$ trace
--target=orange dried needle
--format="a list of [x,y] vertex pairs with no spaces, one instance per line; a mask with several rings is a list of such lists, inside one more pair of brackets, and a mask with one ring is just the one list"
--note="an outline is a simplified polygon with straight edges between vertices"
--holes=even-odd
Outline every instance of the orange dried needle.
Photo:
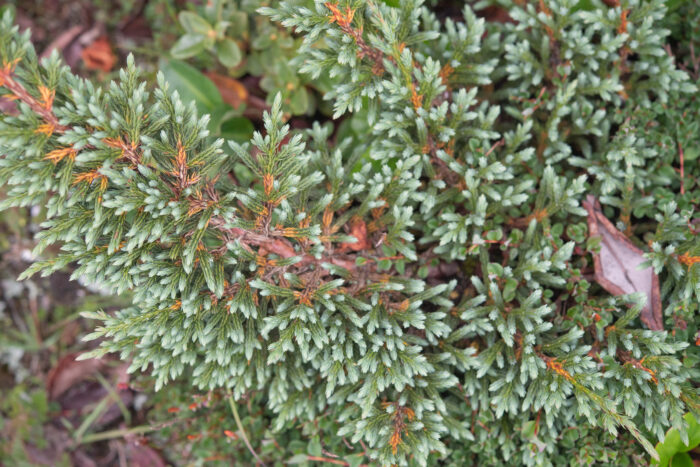
[[48,152],[44,157],[45,160],[49,160],[55,164],[57,164],[62,160],[67,157],[74,162],[77,151],[71,147],[67,147],[65,148],[58,149]]
[[418,94],[414,83],[412,83],[411,86],[411,100],[415,110],[417,110],[422,107],[423,97],[423,96]]
[[689,268],[696,264],[700,263],[700,256],[692,256],[687,252],[682,255],[678,256],[677,258],[680,263],[685,265]]
[[40,95],[40,102],[41,106],[47,110],[51,110],[53,102],[55,95],[55,91],[47,88],[46,86],[40,85],[38,88]]
[[271,194],[273,187],[274,182],[274,178],[272,174],[265,174],[263,177],[263,181],[264,191],[267,196]]
[[34,131],[34,132],[38,134],[45,134],[50,137],[53,133],[55,129],[54,125],[50,123],[46,123],[41,125]]
[[354,15],[354,11],[348,7],[346,8],[346,12],[344,15],[339,9],[337,3],[326,2],[325,5],[333,14],[330,20],[330,23],[337,22],[341,28],[345,28],[349,27],[353,19]]

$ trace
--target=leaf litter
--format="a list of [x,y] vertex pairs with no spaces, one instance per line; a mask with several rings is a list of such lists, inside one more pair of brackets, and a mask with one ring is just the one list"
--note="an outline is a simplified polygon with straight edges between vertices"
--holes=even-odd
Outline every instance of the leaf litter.
[[651,266],[640,270],[640,265],[646,261],[643,251],[635,245],[604,216],[599,202],[593,195],[589,195],[583,205],[588,213],[588,224],[590,237],[601,237],[600,250],[594,257],[594,278],[605,290],[616,296],[641,292],[645,294],[647,298],[646,302],[641,311],[640,320],[651,330],[663,330],[663,322],[659,280],[658,276]]

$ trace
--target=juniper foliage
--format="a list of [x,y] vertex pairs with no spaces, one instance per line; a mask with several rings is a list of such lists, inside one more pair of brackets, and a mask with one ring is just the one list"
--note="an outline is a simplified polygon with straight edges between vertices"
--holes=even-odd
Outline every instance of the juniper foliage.
[[[440,19],[419,0],[403,0],[397,8],[371,0],[280,3],[259,12],[305,36],[297,65],[314,80],[326,75],[340,83],[328,95],[336,112],[366,131],[333,141],[330,123],[292,134],[284,121],[279,97],[249,146],[209,138],[202,118],[161,80],[149,91],[131,60],[117,82],[103,89],[70,74],[55,55],[39,63],[26,34],[19,35],[8,14],[0,27],[1,92],[16,99],[18,112],[0,119],[0,181],[8,187],[4,206],[46,204],[49,216],[34,254],[57,242],[62,251],[35,263],[25,274],[48,274],[74,262],[74,274],[133,295],[133,306],[113,314],[90,314],[101,323],[91,337],[104,339],[93,357],[113,351],[132,361],[131,371],[149,371],[157,391],[176,379],[203,390],[230,390],[233,399],[251,398],[263,407],[274,431],[291,433],[303,421],[331,420],[322,443],[338,450],[361,444],[366,457],[380,464],[547,464],[638,461],[672,425],[684,432],[684,413],[700,412],[694,340],[700,296],[700,240],[693,222],[698,196],[697,165],[677,173],[678,146],[698,152],[696,86],[666,51],[665,5],[659,0],[622,0],[612,8],[595,0],[589,10],[570,0],[493,3],[508,9],[509,22],[487,22],[466,5],[462,21]],[[666,332],[645,329],[638,318],[645,296],[611,296],[590,280],[591,260],[599,239],[587,237],[585,194],[600,196],[606,214],[636,243],[649,246],[647,256],[661,280]],[[633,437],[637,444],[620,449],[617,442]]]

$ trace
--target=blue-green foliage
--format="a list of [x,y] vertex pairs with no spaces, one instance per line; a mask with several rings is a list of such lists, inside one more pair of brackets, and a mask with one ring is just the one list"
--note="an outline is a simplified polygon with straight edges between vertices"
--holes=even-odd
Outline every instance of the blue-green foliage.
[[[181,377],[199,388],[230,390],[236,399],[253,394],[276,431],[291,431],[302,421],[325,419],[337,424],[326,446],[362,445],[366,456],[381,464],[479,464],[547,465],[639,462],[671,425],[685,437],[683,414],[699,409],[693,340],[700,293],[700,242],[691,225],[699,184],[667,167],[677,165],[674,136],[665,129],[696,88],[665,51],[664,2],[624,0],[615,8],[596,1],[592,9],[578,9],[576,1],[502,2],[514,22],[487,23],[465,6],[462,21],[441,21],[419,0],[402,1],[398,8],[369,0],[268,7],[259,12],[305,35],[300,68],[315,78],[324,71],[343,82],[327,95],[337,113],[368,129],[331,144],[332,126],[317,124],[305,133],[290,134],[277,99],[251,146],[232,143],[231,158],[207,135],[205,122],[161,81],[149,94],[131,65],[118,82],[103,91],[69,74],[54,57],[39,65],[26,36],[16,36],[6,15],[0,35],[0,53],[6,73],[27,89],[17,116],[3,116],[0,125],[0,180],[9,186],[5,205],[47,203],[50,215],[36,252],[60,242],[63,253],[36,263],[27,273],[48,273],[75,261],[77,275],[106,285],[116,292],[133,291],[134,306],[113,314],[91,314],[101,322],[92,337],[105,339],[93,356],[115,351],[132,360],[132,372],[149,370],[158,389]],[[601,197],[607,215],[639,245],[650,244],[648,257],[661,278],[665,325],[672,333],[644,329],[638,318],[644,296],[612,297],[591,280],[591,257],[597,242],[588,239],[583,198],[588,193]],[[682,144],[699,151],[698,135],[686,132]],[[656,135],[646,134],[647,122],[662,121]],[[694,112],[683,125],[697,129],[697,103]],[[44,88],[56,91],[52,105],[46,103]]]

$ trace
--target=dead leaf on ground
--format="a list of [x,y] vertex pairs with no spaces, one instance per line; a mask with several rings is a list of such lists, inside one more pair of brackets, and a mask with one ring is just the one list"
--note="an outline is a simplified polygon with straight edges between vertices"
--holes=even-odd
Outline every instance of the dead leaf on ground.
[[79,361],[75,360],[79,353],[71,353],[60,359],[56,365],[48,373],[46,386],[50,399],[55,400],[65,392],[79,382],[101,369],[105,363],[101,360],[93,359]]
[[98,23],[93,25],[82,32],[62,50],[63,57],[66,64],[73,70],[75,70],[83,60],[82,55],[83,50],[97,38],[104,35],[104,29],[102,25]]
[[[55,433],[49,435],[50,447],[41,450],[32,445],[26,446],[37,464],[48,465],[56,465],[55,460],[69,453],[72,465],[86,467],[112,465],[112,461],[106,460],[117,457],[111,442],[94,443],[78,447],[72,444],[72,438],[64,422],[76,427],[85,421],[88,416],[94,416],[89,426],[91,432],[105,431],[124,419],[123,407],[130,411],[134,406],[134,391],[128,388],[129,377],[127,372],[128,362],[124,362],[118,365],[110,365],[110,359],[75,360],[80,353],[72,353],[61,358],[48,374],[46,386],[49,398],[60,406],[60,413],[54,416],[47,426],[55,428]],[[128,461],[126,465],[159,467],[164,464],[156,451],[150,452],[138,449],[132,460],[121,442],[124,459]],[[104,399],[108,403],[95,412]]]
[[369,249],[371,245],[368,239],[367,227],[365,221],[359,218],[355,218],[350,221],[350,230],[349,234],[356,238],[358,242],[347,242],[341,243],[340,248],[342,250],[346,250],[359,251]]
[[647,301],[641,312],[640,319],[651,330],[663,330],[663,324],[659,280],[652,267],[640,270],[638,266],[646,261],[643,251],[637,247],[604,216],[598,201],[594,196],[589,195],[583,205],[588,212],[588,219],[589,235],[592,237],[601,236],[600,252],[594,256],[595,280],[606,290],[614,295],[620,295],[641,292],[647,294]]
[[146,445],[139,444],[133,443],[127,443],[127,456],[129,461],[128,465],[135,467],[166,467],[167,465],[160,454],[154,449]]
[[81,57],[87,68],[91,70],[100,70],[106,72],[108,72],[112,70],[117,61],[117,57],[113,53],[112,48],[107,38],[103,36],[96,39],[82,50]]
[[234,108],[236,109],[248,100],[248,92],[244,85],[240,81],[214,72],[205,72],[205,74],[216,86],[219,90],[223,100]]
[[81,25],[77,25],[67,29],[54,39],[44,50],[39,57],[44,58],[49,56],[56,48],[62,55],[65,48],[66,49],[73,41],[75,41],[85,28]]

